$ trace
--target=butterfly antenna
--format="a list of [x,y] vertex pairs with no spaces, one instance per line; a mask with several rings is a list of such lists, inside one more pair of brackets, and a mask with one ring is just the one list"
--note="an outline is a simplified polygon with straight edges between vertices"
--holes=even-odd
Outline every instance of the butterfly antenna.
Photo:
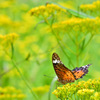
[[44,75],[45,76],[50,78],[54,78],[55,77]]

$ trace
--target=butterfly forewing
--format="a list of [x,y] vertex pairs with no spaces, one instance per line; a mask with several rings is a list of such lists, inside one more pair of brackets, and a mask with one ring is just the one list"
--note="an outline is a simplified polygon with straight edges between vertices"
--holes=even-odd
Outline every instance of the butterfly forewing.
[[69,82],[74,82],[76,78],[75,77],[75,76],[71,70],[66,67],[65,66],[61,61],[59,57],[56,53],[53,53],[52,58],[53,65],[57,76],[58,76],[58,82],[59,80],[62,84],[71,83]]

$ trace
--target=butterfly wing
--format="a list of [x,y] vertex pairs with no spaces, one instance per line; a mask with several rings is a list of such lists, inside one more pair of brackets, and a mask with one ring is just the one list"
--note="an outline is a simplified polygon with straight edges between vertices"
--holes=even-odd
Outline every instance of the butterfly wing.
[[65,67],[65,66],[61,61],[59,57],[56,53],[53,53],[52,57],[52,61],[54,68],[55,71],[57,76],[58,76],[58,81],[62,83],[62,84],[71,83],[69,82],[74,82],[76,80],[75,76],[71,70]]
[[76,79],[82,78],[84,75],[88,73],[88,69],[91,64],[89,64],[78,68],[77,67],[74,69],[72,71],[76,77]]

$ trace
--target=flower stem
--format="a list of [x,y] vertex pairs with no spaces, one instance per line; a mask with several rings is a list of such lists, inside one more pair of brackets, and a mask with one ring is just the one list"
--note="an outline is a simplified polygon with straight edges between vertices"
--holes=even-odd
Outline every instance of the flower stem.
[[52,27],[54,20],[54,14],[53,16],[52,23],[50,25],[49,22],[44,18],[46,24],[49,25],[52,33],[55,37],[57,42],[61,49],[68,59],[70,63],[73,67],[75,67],[70,58],[66,53],[64,49],[63,48],[63,47],[60,42],[54,31]]
[[58,44],[63,52],[66,56],[73,67],[75,67],[70,58],[66,53],[61,44],[58,38],[54,32],[52,28],[51,26],[51,28],[52,32],[56,39]]
[[92,39],[94,35],[92,34],[89,40],[84,47],[84,49],[85,49]]
[[92,34],[90,38],[86,44],[84,44],[86,45],[82,47],[84,48],[80,51],[79,55],[80,55],[90,42],[92,39],[94,35]]
[[73,54],[76,55],[76,53],[70,49],[68,45],[67,45],[62,41],[61,41],[66,48]]
[[24,77],[20,70],[17,66],[17,65],[13,59],[12,61],[13,65],[14,65],[21,77],[26,86],[28,87],[33,96],[34,99],[34,96],[36,100],[39,100],[35,93],[33,91],[28,83]]
[[79,48],[78,37],[76,35],[76,65],[78,68],[79,64]]
[[71,37],[72,36],[68,33],[69,38],[71,39],[74,44],[76,44],[75,40]]

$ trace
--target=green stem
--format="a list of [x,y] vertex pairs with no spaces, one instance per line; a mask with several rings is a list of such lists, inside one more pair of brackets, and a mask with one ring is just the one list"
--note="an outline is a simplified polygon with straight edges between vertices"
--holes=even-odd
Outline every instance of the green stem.
[[79,65],[79,57],[78,52],[76,56],[77,64],[77,68]]
[[68,50],[75,55],[77,54],[69,48],[63,41],[61,41]]
[[14,49],[12,41],[11,44],[11,51],[12,51],[11,55],[11,59],[13,59],[14,53]]
[[[46,21],[48,20],[44,18],[46,24],[49,25],[53,35],[54,35],[58,44],[63,52],[66,56],[73,67],[75,67],[70,58],[66,53],[61,44],[62,43],[60,43],[58,38],[53,30],[52,26],[53,24],[54,19],[53,17],[52,22],[50,25],[48,21]],[[52,16],[54,17],[54,15]]]
[[85,38],[82,42],[81,49],[82,52],[85,42]]
[[66,53],[61,44],[59,41],[58,37],[57,37],[52,28],[51,26],[51,28],[52,32],[56,39],[58,44],[63,52],[66,56],[73,67],[75,67],[70,58]]
[[34,96],[36,100],[39,100],[35,93],[33,91],[30,86],[25,79],[19,68],[18,69],[17,65],[13,59],[12,61],[13,65],[14,65],[21,77],[25,84],[29,89],[33,96],[34,99]]
[[85,49],[92,39],[94,35],[92,34],[89,40],[84,47],[84,49]]
[[88,53],[88,49],[87,52],[85,54],[83,59],[82,60],[80,65],[82,66],[84,63],[86,59]]
[[57,82],[57,76],[55,76],[52,81],[50,87],[48,96],[48,100],[51,100],[51,91],[55,82],[56,80]]
[[83,36],[81,40],[80,39],[79,43],[80,45],[82,41],[84,41],[86,36]]
[[78,41],[78,37],[76,35],[76,62],[78,64],[76,64],[78,68],[79,64],[79,46]]
[[77,100],[75,93],[74,92],[74,97],[75,99],[73,100]]
[[[39,100],[35,93],[33,91],[30,86],[25,79],[19,68],[18,69],[17,65],[10,55],[5,51],[6,54],[8,55],[12,62],[14,66],[14,67],[9,70],[9,71],[13,69],[15,67],[20,75],[25,84],[29,89],[33,96],[34,99],[34,96],[36,100]],[[4,75],[6,73],[1,74]],[[0,77],[1,77],[1,76],[0,75]]]
[[75,40],[71,37],[72,36],[68,33],[69,38],[71,39],[74,44],[76,44]]
[[[4,76],[6,74],[14,69],[16,67],[11,67],[13,68],[10,68],[1,74],[0,73],[0,78]],[[21,62],[15,63],[18,65],[24,62],[25,61],[27,60],[25,59],[23,60],[19,61]],[[9,57],[10,57],[10,56],[9,55]]]
[[94,35],[92,34],[90,38],[83,48],[84,49],[80,51],[79,55],[80,55],[90,42],[92,39]]
[[[34,96],[36,100],[38,100],[38,98],[31,88],[27,81],[25,79],[19,68],[18,69],[17,65],[13,59],[14,50],[13,43],[11,43],[11,47],[12,53],[11,60],[14,66],[20,75],[22,79],[25,84],[29,89],[33,96],[34,99]],[[27,60],[29,58],[24,59]],[[29,56],[29,55],[28,54],[28,56]]]

